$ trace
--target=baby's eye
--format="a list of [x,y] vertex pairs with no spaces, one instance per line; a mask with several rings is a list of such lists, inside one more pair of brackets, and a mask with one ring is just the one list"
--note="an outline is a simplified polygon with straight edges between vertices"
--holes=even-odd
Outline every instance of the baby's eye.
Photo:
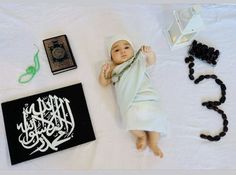
[[119,49],[115,49],[117,50],[114,50],[114,52],[119,52]]
[[125,49],[129,49],[129,46],[126,46]]

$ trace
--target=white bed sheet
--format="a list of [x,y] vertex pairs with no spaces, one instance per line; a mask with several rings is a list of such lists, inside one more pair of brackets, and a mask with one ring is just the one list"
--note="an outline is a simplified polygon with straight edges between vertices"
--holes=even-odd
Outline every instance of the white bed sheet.
[[[202,82],[198,86],[188,79],[188,67],[183,61],[187,54],[187,47],[173,51],[170,50],[163,34],[163,29],[169,25],[172,20],[172,10],[191,6],[191,4],[155,4],[133,3],[85,4],[73,1],[68,2],[59,1],[55,6],[55,2],[46,2],[25,3],[21,1],[0,3],[0,94],[0,102],[7,101],[80,82],[82,82],[90,114],[96,137],[96,141],[77,146],[69,149],[11,166],[2,113],[0,108],[0,171],[14,172],[27,170],[28,171],[78,170],[129,169],[185,170],[208,169],[234,169],[236,162],[236,141],[235,137],[236,131],[236,81],[235,77],[236,71],[236,54],[235,50],[236,40],[236,6],[219,4],[202,4],[202,16],[207,27],[200,32],[196,39],[220,50],[219,62],[215,68],[196,60],[196,74],[207,72],[215,73],[227,86],[226,102],[220,106],[228,116],[229,124],[229,130],[226,136],[219,142],[208,142],[198,137],[202,131],[209,131],[217,134],[222,127],[222,119],[216,113],[212,112],[201,106],[201,101],[205,99],[219,99],[220,89],[212,82]],[[111,86],[106,88],[99,85],[98,80],[98,75],[101,64],[107,60],[104,43],[105,37],[113,34],[125,32],[132,37],[137,46],[144,44],[151,45],[157,55],[158,63],[152,70],[152,78],[162,100],[162,106],[169,118],[168,135],[160,140],[160,145],[164,152],[164,159],[156,158],[149,149],[142,152],[136,151],[134,138],[122,128],[118,110],[115,101],[114,93]],[[78,66],[77,69],[56,75],[52,75],[44,49],[42,40],[51,37],[63,34],[67,35]],[[34,43],[41,49],[39,54],[41,69],[30,83],[23,85],[17,82],[18,76],[24,72],[25,68],[33,63],[32,58],[36,50]]]

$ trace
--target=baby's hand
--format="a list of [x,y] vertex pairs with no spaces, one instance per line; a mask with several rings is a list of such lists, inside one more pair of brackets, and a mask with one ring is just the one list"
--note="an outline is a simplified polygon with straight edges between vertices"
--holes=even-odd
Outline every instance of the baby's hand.
[[155,54],[152,50],[150,46],[145,46],[144,44],[141,48],[142,53],[146,56],[149,57],[155,57]]
[[112,71],[113,69],[111,64],[107,63],[105,64],[104,64],[102,68],[104,77],[106,79],[110,79],[112,75]]
[[147,57],[147,64],[149,65],[154,64],[156,60],[156,56],[154,52],[153,51],[150,46],[146,46],[144,44],[141,48],[142,53]]

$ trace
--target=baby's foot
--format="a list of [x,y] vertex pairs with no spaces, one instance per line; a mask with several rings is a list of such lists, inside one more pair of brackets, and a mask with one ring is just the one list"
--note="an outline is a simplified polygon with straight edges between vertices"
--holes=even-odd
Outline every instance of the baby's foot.
[[163,158],[163,153],[159,147],[155,144],[149,144],[150,149],[152,150],[155,155],[161,157],[159,158]]
[[142,136],[144,137],[138,137],[136,141],[136,146],[137,150],[142,151],[146,148],[147,144],[147,140],[146,136]]

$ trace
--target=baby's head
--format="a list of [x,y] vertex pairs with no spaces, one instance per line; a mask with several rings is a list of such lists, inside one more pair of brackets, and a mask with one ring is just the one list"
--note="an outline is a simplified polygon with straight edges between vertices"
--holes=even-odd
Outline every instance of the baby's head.
[[114,64],[118,65],[123,63],[124,62],[128,60],[134,56],[134,50],[133,45],[129,38],[125,35],[117,35],[110,37],[110,39],[108,45],[108,52],[110,57]]

